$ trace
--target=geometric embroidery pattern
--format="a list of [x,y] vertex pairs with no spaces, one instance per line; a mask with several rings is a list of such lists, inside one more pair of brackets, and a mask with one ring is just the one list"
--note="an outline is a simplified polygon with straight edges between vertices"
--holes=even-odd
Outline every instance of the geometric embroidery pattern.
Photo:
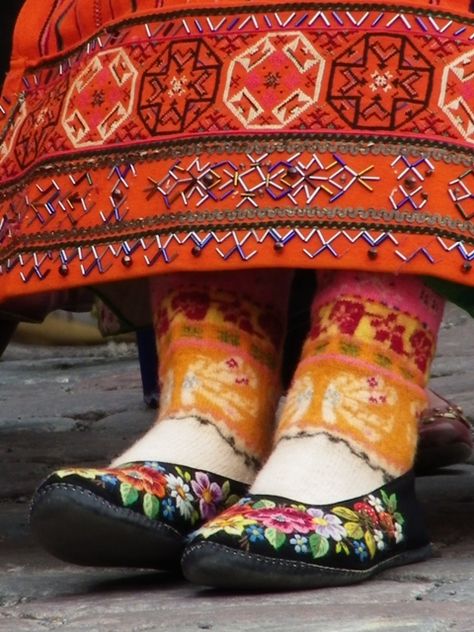
[[6,129],[2,139],[0,141],[0,164],[8,155],[13,147],[19,130],[27,115],[25,103],[20,103],[15,115]]
[[299,32],[284,33],[267,35],[234,59],[229,67],[224,96],[224,102],[246,128],[283,128],[318,101],[325,61],[305,36]]
[[474,112],[472,106],[472,100],[474,76],[474,53],[470,52],[464,54],[457,58],[446,67],[443,74],[441,94],[439,104],[440,108],[442,109],[468,142],[474,143]]
[[[77,148],[90,146],[107,140],[122,124],[131,114],[134,102],[135,90],[138,72],[129,57],[123,49],[114,49],[97,54],[81,73],[71,87],[67,97],[62,119],[64,129],[73,146]],[[107,106],[105,114],[102,107],[105,103]]]
[[456,208],[464,219],[471,220],[474,216],[474,170],[469,169],[457,178],[449,183],[449,194],[454,203]]
[[[144,276],[165,270],[238,267],[249,261],[254,266],[348,267],[357,255],[362,270],[376,266],[398,272],[435,275],[474,285],[474,172],[471,153],[474,134],[474,19],[458,14],[454,1],[448,11],[420,1],[402,5],[335,3],[238,6],[215,2],[209,11],[196,1],[158,8],[159,0],[114,3],[103,0],[102,10],[113,22],[113,29],[91,30],[73,40],[73,21],[60,23],[45,35],[46,61],[30,64],[14,90],[0,99],[0,301],[24,283],[29,290],[58,289],[68,285]],[[67,9],[58,1],[54,13],[72,16],[79,3],[67,1]],[[122,21],[118,9],[128,4],[140,13]],[[62,33],[64,46],[54,39]]]
[[352,128],[379,130],[393,130],[408,122],[427,107],[431,93],[434,69],[432,65],[406,36],[399,35],[365,35],[337,57],[332,67],[328,102]]
[[151,66],[144,74],[140,89],[138,113],[143,123],[151,135],[180,132],[189,126],[209,108],[215,100],[221,72],[222,62],[204,41],[187,39],[168,44],[161,50]]
[[27,114],[20,128],[15,145],[15,155],[19,165],[23,170],[33,163],[38,156],[42,154],[43,145],[48,136],[55,128],[58,122],[61,108],[64,96],[67,90],[67,78],[62,82],[58,82],[50,88],[47,94],[39,92],[37,98],[27,104]]

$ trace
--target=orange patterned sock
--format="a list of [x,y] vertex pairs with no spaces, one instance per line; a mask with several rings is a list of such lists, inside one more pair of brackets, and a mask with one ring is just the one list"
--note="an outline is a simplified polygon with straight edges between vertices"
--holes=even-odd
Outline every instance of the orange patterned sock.
[[122,456],[119,460],[161,460],[207,470],[245,482],[250,482],[271,448],[275,409],[280,392],[280,365],[290,274],[286,272],[256,271],[219,274],[180,275],[156,281],[152,297],[156,318],[155,324],[159,350],[160,406],[157,423],[151,431]]
[[321,275],[318,294],[312,305],[312,328],[304,346],[302,356],[284,406],[275,439],[275,450],[251,489],[253,493],[277,494],[310,503],[329,503],[368,493],[388,480],[400,476],[413,466],[416,446],[418,417],[426,405],[425,388],[441,319],[443,302],[416,278],[338,272]]

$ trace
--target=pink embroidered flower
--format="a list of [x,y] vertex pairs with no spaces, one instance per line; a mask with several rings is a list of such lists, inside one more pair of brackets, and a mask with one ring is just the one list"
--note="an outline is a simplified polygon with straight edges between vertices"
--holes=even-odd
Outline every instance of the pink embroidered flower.
[[287,507],[288,508],[270,508],[253,511],[251,517],[260,522],[267,527],[274,528],[284,533],[288,534],[294,532],[303,533],[307,533],[314,530],[313,522],[311,516],[295,509]]
[[431,336],[423,329],[419,329],[414,332],[410,338],[410,342],[413,348],[414,354],[414,361],[417,366],[422,372],[426,372],[430,358],[431,358],[433,350],[433,341]]
[[188,289],[190,290],[182,290],[176,293],[171,302],[171,306],[174,312],[183,312],[187,319],[199,321],[203,320],[207,313],[210,305],[210,298],[207,293],[196,290]]
[[398,315],[395,313],[391,313],[384,317],[375,317],[371,319],[370,324],[375,330],[375,340],[382,342],[387,342],[392,350],[401,355],[404,355],[403,335],[405,331],[405,327],[398,322]]
[[196,496],[199,500],[199,504],[201,515],[204,519],[208,520],[214,517],[217,513],[217,505],[222,499],[222,491],[218,484],[214,482],[211,483],[208,476],[202,472],[196,472],[195,479],[191,481],[192,488]]
[[335,302],[330,315],[330,319],[338,324],[341,333],[346,334],[353,335],[365,313],[365,307],[363,303],[354,301],[354,300],[343,299]]

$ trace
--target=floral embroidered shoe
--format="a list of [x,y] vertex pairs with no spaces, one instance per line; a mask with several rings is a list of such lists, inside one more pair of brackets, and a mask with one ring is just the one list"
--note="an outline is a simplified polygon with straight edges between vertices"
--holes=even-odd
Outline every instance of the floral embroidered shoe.
[[182,566],[185,577],[194,583],[228,589],[302,589],[350,584],[364,580],[387,568],[422,560],[430,555],[430,545],[424,529],[415,495],[413,474],[410,472],[365,496],[331,505],[316,507],[277,497],[247,496],[193,533],[182,559]]
[[104,566],[123,566],[168,569],[178,566],[186,535],[239,499],[247,491],[247,485],[210,473],[172,464],[153,462],[134,462],[116,468],[94,469],[67,469],[56,471],[41,484],[33,497],[30,520],[32,529],[41,543],[50,553],[67,562],[85,565]]

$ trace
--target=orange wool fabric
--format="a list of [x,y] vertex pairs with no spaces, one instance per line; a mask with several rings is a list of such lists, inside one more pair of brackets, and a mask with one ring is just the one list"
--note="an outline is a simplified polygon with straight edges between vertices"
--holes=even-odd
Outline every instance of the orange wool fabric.
[[[389,299],[388,305],[369,297],[380,280],[391,281],[374,275],[353,275],[351,292],[349,274],[335,272],[326,279],[327,285],[315,299],[312,310],[312,327],[303,349],[302,358],[289,391],[277,432],[276,441],[322,434],[347,444],[354,453],[366,459],[372,467],[382,470],[392,477],[400,475],[412,468],[417,438],[417,422],[426,405],[425,389],[435,348],[435,343],[443,311],[442,302],[417,279],[397,282],[397,291]],[[430,311],[430,327],[418,317],[427,311],[419,301],[413,300],[416,295],[424,297],[428,304],[438,307]]]
[[391,477],[399,476],[412,468],[417,440],[417,419],[426,406],[426,396],[422,389],[416,387],[411,382],[372,364],[339,355],[328,354],[307,359],[300,364],[283,410],[281,422],[277,430],[276,440],[315,436],[322,434],[347,444],[353,453],[367,460],[373,468],[381,469]]
[[0,101],[0,303],[9,298],[53,290],[130,280],[172,272],[272,268],[352,269],[429,276],[472,287],[474,250],[473,94],[474,18],[468,0],[404,0],[398,3],[341,1],[265,2],[121,0],[26,0],[15,34],[12,64]]
[[173,289],[169,288],[164,298],[159,282],[155,282],[152,297],[156,321],[155,326],[160,360],[159,371],[161,393],[159,419],[181,419],[192,416],[205,425],[210,424],[216,427],[220,435],[249,463],[260,465],[268,455],[270,449],[274,415],[281,387],[279,374],[289,282],[269,304],[245,298],[245,272],[234,274],[234,292],[219,284],[219,275],[205,275],[193,283],[175,279]]

